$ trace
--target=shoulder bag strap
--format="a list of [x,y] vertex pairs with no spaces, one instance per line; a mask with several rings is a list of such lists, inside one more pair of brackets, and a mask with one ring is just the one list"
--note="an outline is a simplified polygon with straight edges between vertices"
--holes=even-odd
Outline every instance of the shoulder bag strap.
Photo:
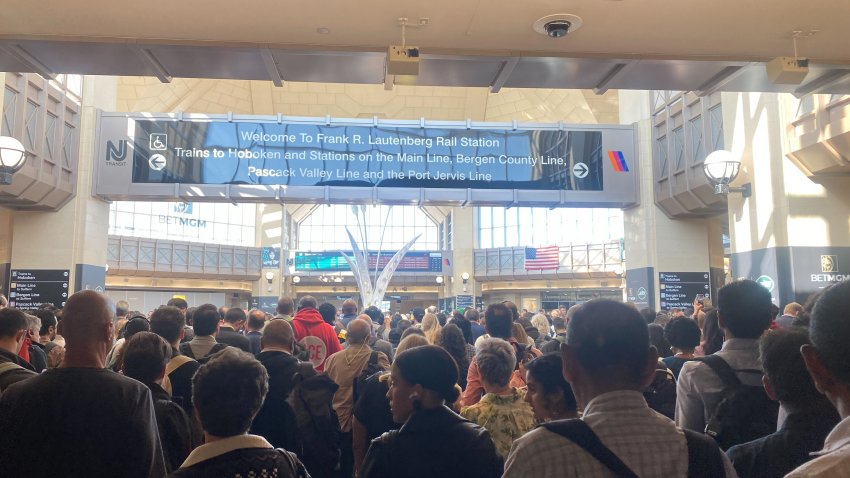
[[570,419],[553,421],[540,425],[544,428],[569,440],[581,448],[605,466],[619,478],[640,478],[627,465],[608,448],[604,445],[600,439],[586,423],[579,419]]
[[687,444],[688,460],[688,478],[713,478],[725,476],[725,469],[720,450],[715,440],[706,435],[689,430],[683,429]]
[[369,358],[367,365],[377,365],[378,363],[378,351],[372,351]]
[[719,376],[725,387],[731,387],[741,385],[741,383],[736,374],[736,373],[728,363],[720,357],[715,355],[710,355],[695,359],[706,364]]

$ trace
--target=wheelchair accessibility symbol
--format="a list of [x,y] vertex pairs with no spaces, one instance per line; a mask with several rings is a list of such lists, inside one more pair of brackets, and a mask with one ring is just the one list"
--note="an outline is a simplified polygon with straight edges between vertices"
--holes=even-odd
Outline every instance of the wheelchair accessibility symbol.
[[161,134],[150,134],[149,141],[149,149],[153,151],[162,151],[167,149],[167,135],[163,133]]

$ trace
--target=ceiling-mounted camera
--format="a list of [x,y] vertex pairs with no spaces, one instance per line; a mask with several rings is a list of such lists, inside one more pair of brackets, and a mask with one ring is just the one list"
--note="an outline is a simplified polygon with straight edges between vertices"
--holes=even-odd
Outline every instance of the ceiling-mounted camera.
[[548,36],[552,38],[560,38],[566,36],[570,31],[572,23],[566,20],[556,20],[548,22],[543,26]]
[[548,15],[538,19],[532,26],[533,30],[540,34],[553,39],[565,38],[568,34],[572,34],[582,26],[583,20],[579,17],[575,15],[566,13],[560,13],[556,14]]

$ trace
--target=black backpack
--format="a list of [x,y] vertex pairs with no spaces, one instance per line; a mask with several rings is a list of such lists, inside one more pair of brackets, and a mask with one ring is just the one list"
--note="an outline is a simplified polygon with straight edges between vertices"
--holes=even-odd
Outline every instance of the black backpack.
[[194,359],[200,363],[200,364],[204,364],[209,361],[212,356],[228,347],[228,345],[221,343],[216,343],[205,356],[200,358],[196,358],[193,353],[189,342],[180,343],[179,350],[181,354]]
[[333,408],[333,397],[339,386],[324,373],[303,380],[294,387],[287,400],[289,410],[285,410],[287,421],[293,421],[297,439],[297,443],[292,451],[299,457],[312,476],[318,478],[335,476],[339,473],[341,452],[340,443],[341,431],[337,415]]
[[674,420],[677,395],[676,390],[676,381],[674,376],[670,370],[663,366],[663,362],[659,362],[652,381],[643,393],[645,399],[650,408],[666,416]]
[[353,380],[353,403],[357,403],[358,398],[366,386],[366,382],[368,378],[375,374],[385,372],[378,362],[378,351],[372,351],[366,365],[359,375]]
[[[735,445],[751,441],[774,433],[777,427],[778,403],[770,399],[762,386],[752,386],[743,384],[726,361],[715,355],[709,355],[695,360],[706,363],[723,382],[723,396],[712,416],[708,418],[705,433],[712,437],[724,451]],[[763,375],[761,370],[744,369],[736,372]]]

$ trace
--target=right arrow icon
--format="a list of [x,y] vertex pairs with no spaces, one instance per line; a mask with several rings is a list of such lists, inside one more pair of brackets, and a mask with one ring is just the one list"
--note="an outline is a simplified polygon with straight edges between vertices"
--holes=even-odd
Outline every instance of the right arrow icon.
[[572,169],[574,176],[578,178],[578,179],[582,179],[586,177],[589,173],[589,168],[585,163],[579,162],[574,165]]

